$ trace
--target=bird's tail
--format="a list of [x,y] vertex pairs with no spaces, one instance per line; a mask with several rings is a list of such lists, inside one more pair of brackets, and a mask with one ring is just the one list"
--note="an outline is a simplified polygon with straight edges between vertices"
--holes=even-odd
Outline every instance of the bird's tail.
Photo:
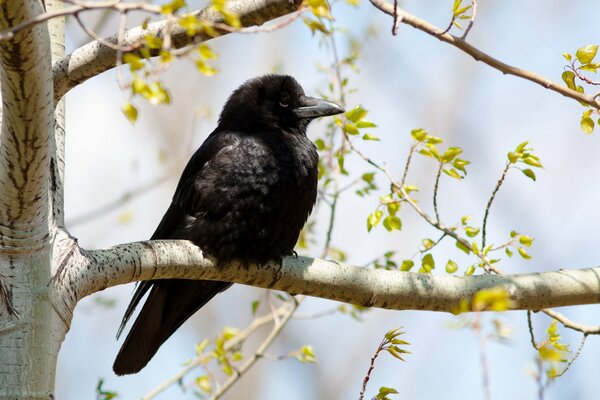
[[[114,372],[118,375],[132,374],[140,371],[150,360],[165,341],[193,314],[217,294],[229,287],[232,283],[212,281],[175,280],[166,280],[162,281],[153,281],[151,291],[144,305],[133,326],[129,332],[119,352],[113,365]],[[140,300],[147,288],[139,286],[132,302]],[[142,291],[141,296],[136,296],[138,291]]]

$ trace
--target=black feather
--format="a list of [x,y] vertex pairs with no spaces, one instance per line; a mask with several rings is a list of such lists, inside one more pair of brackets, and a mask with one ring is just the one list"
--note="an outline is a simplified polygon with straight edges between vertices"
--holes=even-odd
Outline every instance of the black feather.
[[[191,241],[223,263],[235,259],[245,262],[263,263],[291,254],[300,232],[315,202],[317,191],[318,155],[315,146],[306,136],[306,128],[314,117],[337,114],[343,110],[335,104],[308,97],[293,77],[278,75],[266,75],[246,82],[231,95],[221,113],[218,126],[196,152],[184,169],[171,204],[151,239],[185,239]],[[118,336],[144,295],[151,290],[146,301],[116,358],[113,368],[118,375],[138,372],[145,366],[164,342],[194,313],[218,293],[232,285],[225,282],[180,280],[158,280],[140,283],[124,315]]]

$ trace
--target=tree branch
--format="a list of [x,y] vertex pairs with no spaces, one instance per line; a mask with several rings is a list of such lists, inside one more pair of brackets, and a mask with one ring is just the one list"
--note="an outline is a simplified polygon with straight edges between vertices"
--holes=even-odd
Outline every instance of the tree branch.
[[285,257],[282,263],[272,262],[265,265],[245,265],[235,262],[219,265],[210,257],[206,257],[198,247],[187,241],[146,241],[120,245],[106,250],[83,250],[71,251],[70,266],[53,278],[54,290],[62,301],[69,298],[73,306],[81,298],[108,287],[140,280],[182,278],[226,281],[285,291],[292,294],[304,294],[363,306],[402,310],[407,309],[452,312],[462,299],[470,299],[478,290],[501,286],[507,290],[514,303],[514,309],[539,310],[550,307],[600,303],[600,267],[575,270],[499,276],[485,275],[459,277],[446,275],[436,275],[369,269],[304,257]]
[[600,99],[576,91],[532,72],[508,65],[499,60],[492,57],[466,42],[463,38],[456,37],[433,25],[399,8],[387,3],[383,0],[369,0],[373,5],[383,12],[391,16],[397,15],[400,21],[454,46],[466,53],[472,56],[475,60],[480,61],[504,73],[528,80],[560,94],[586,104],[600,110]]
[[[57,101],[71,89],[90,78],[115,67],[117,51],[104,45],[99,41],[94,41],[81,47],[54,64],[54,79],[55,101]],[[227,3],[228,11],[239,16],[242,27],[247,27],[264,24],[266,22],[298,10],[302,2],[301,0],[235,0]],[[102,40],[124,48],[134,46],[142,42],[145,36],[150,34],[163,38],[167,22],[161,21],[150,24],[144,31],[140,26],[126,31],[122,42],[118,44],[117,35]],[[182,27],[176,24],[170,28],[170,36],[174,48],[181,48],[194,43],[199,43],[213,38],[203,33],[191,38]],[[195,13],[202,22],[214,25],[224,24],[223,16],[212,8],[208,7]],[[215,30],[220,36],[231,32],[216,26]]]
[[[2,126],[0,134],[0,237],[2,237],[3,251],[25,252],[39,247],[40,243],[47,240],[49,233],[48,213],[49,203],[48,199],[50,174],[50,161],[53,147],[51,143],[54,126],[52,95],[52,74],[50,58],[50,40],[47,27],[43,24],[18,32],[13,39],[0,42],[1,81],[0,86],[2,93]],[[34,17],[43,11],[38,1],[5,1],[0,3],[0,29],[4,29]]]

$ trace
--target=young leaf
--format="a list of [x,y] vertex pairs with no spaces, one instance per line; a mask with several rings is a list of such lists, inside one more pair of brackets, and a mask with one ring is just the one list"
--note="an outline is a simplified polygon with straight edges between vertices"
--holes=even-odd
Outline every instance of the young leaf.
[[536,181],[536,176],[534,172],[534,171],[529,168],[525,169],[523,169],[522,172],[523,174],[534,181]]
[[594,58],[596,55],[598,49],[598,45],[587,45],[577,50],[576,55],[576,57],[581,64],[587,64],[591,62]]
[[126,102],[122,107],[122,111],[129,121],[133,124],[136,122],[138,115],[138,111],[136,107],[131,104],[132,103]]
[[369,215],[367,221],[367,228],[368,232],[380,222],[382,217],[383,217],[383,211],[379,210],[377,210]]
[[406,272],[411,270],[414,265],[414,262],[411,260],[403,260],[401,266],[400,265],[400,270]]
[[446,265],[446,272],[450,274],[452,274],[456,272],[458,268],[458,265],[454,262],[455,261],[449,260]]

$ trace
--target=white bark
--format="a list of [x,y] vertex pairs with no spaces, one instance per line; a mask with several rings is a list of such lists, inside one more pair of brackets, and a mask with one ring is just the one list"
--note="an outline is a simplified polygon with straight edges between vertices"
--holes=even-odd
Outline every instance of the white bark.
[[[54,109],[52,87],[52,75],[48,29],[45,25],[39,25],[18,33],[13,39],[0,42],[1,80],[3,107],[0,141],[0,298],[0,393],[1,399],[46,399],[53,396],[55,363],[66,327],[53,309],[49,297],[50,266],[53,258],[52,245],[54,230],[50,198],[51,159],[53,154]],[[40,1],[12,1],[0,2],[0,28],[4,29],[42,13]]]
[[[54,64],[54,89],[56,102],[73,88],[90,78],[115,67],[117,51],[109,48],[96,41],[92,41],[68,55]],[[302,0],[234,0],[227,3],[228,10],[239,16],[242,26],[247,27],[259,25],[297,10],[302,3]],[[167,24],[164,20],[150,24],[145,31],[139,27],[127,31],[120,45],[125,48],[139,43],[143,40],[145,35],[151,34],[163,38]],[[174,47],[178,48],[212,39],[213,38],[202,33],[191,39],[179,25],[175,24],[171,28],[171,39]],[[223,16],[209,7],[202,10],[197,13],[199,20],[213,24],[224,23]],[[118,37],[115,35],[104,40],[116,45]],[[228,34],[229,32],[217,29],[220,35]]]
[[111,286],[141,280],[174,278],[220,280],[285,291],[294,294],[304,294],[363,306],[402,310],[426,310],[451,312],[462,299],[470,299],[478,291],[486,288],[501,287],[505,288],[514,302],[514,309],[531,310],[580,304],[600,303],[600,267],[585,269],[499,276],[495,275],[484,275],[460,277],[447,275],[436,275],[371,269],[304,257],[285,257],[282,263],[274,262],[264,265],[245,265],[235,262],[220,266],[210,257],[205,257],[199,248],[187,241],[150,241],[124,244],[105,250],[78,250],[73,252],[73,262],[55,282],[58,298],[69,298],[73,305],[85,296]]

